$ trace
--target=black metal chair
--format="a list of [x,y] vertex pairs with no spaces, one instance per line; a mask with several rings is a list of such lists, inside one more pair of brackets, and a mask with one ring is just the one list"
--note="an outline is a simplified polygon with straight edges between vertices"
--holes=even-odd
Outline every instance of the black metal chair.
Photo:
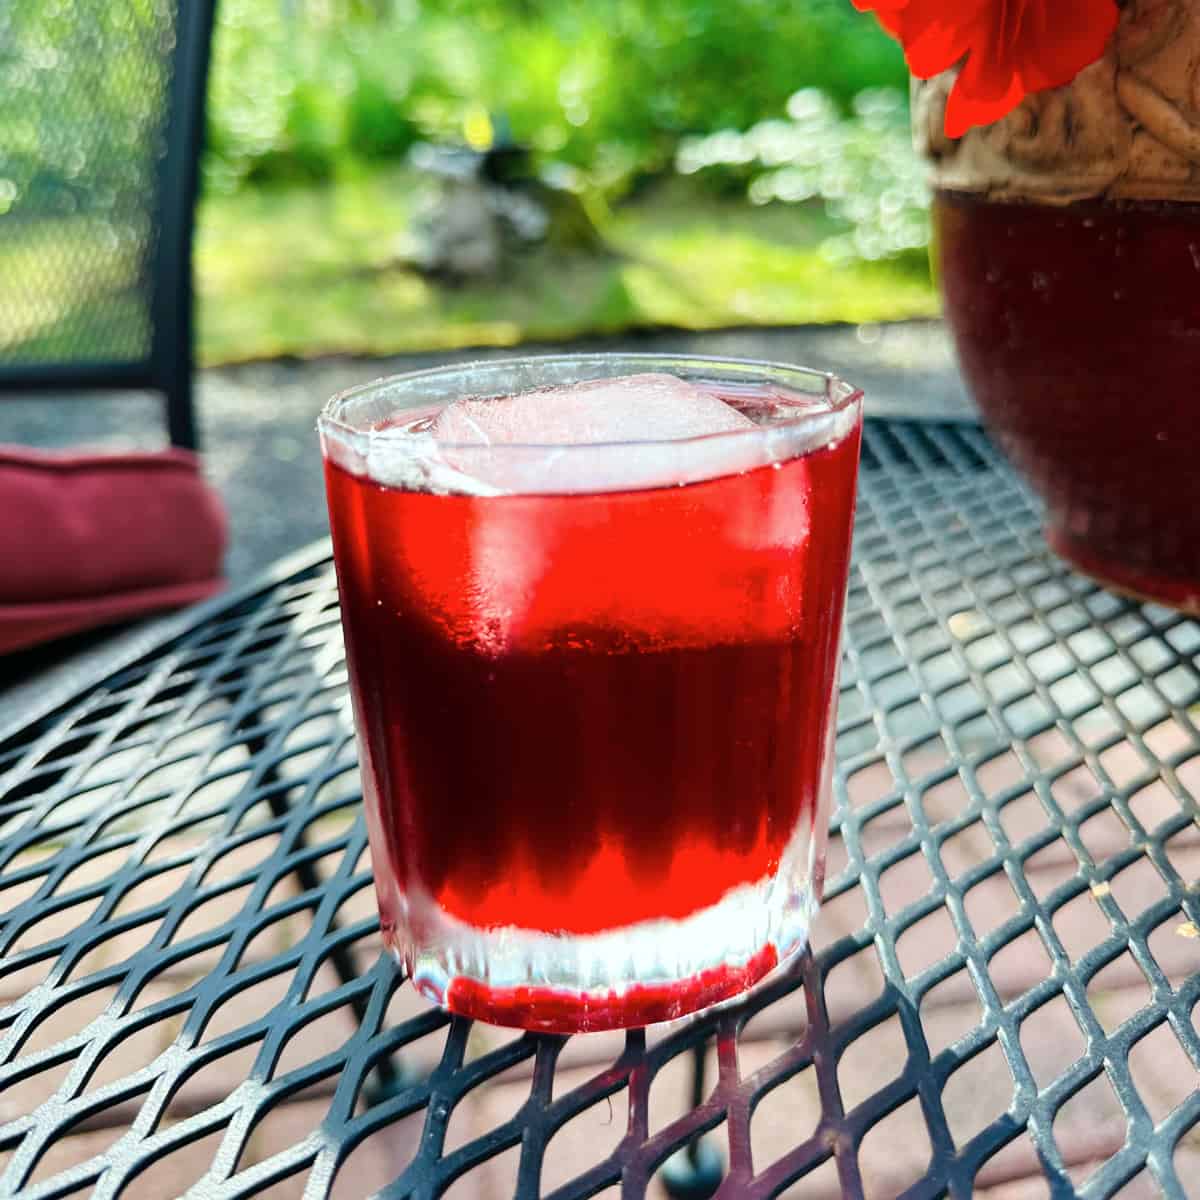
[[175,446],[196,449],[197,437],[192,408],[192,240],[208,66],[216,0],[122,0],[52,6],[41,0],[8,0],[0,6],[0,392],[37,390],[148,389],[164,393],[169,437]]
[[[148,388],[165,394],[169,438],[174,445],[195,450],[197,437],[192,405],[192,242],[209,54],[217,0],[113,0],[50,11],[43,0],[10,0],[0,7],[0,342],[0,400],[5,391]],[[330,959],[344,982],[358,977],[357,967],[345,946],[336,948]],[[398,1087],[402,1077],[389,1057],[375,1071],[384,1094]],[[305,891],[322,886],[310,861],[297,864],[298,885]],[[288,802],[277,789],[270,800],[276,816],[287,816]]]

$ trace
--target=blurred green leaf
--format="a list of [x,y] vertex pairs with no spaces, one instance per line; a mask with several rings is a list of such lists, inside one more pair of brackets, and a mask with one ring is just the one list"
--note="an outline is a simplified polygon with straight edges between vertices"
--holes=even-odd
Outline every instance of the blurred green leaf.
[[774,0],[221,0],[210,99],[209,182],[228,189],[240,179],[313,174],[318,160],[399,157],[416,138],[459,141],[467,115],[480,107],[504,116],[515,138],[584,171],[592,184],[615,192],[670,166],[680,137],[748,126],[781,107],[800,86],[821,88],[845,112],[864,87],[903,86],[904,64],[897,46],[844,0],[806,0],[782,6]]
[[727,129],[705,137],[682,139],[676,159],[681,174],[742,182],[753,204],[820,204],[841,226],[823,245],[827,256],[834,262],[862,259],[872,261],[926,252],[930,234],[925,166],[912,148],[907,107],[903,94],[890,89],[866,89],[855,97],[852,116],[843,116],[825,94],[811,87],[798,92],[787,101],[787,118],[769,118],[742,132]]

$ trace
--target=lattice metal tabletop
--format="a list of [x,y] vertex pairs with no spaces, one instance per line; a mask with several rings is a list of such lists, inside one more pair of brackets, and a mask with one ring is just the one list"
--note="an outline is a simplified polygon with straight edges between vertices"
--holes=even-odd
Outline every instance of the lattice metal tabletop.
[[[1200,1197],[1200,729],[1200,623],[1113,596],[1071,573],[1044,548],[1033,503],[977,428],[892,421],[867,424],[839,726],[838,804],[826,897],[811,952],[793,972],[738,1006],[663,1030],[559,1039],[484,1028],[424,1008],[380,951],[354,761],[333,576],[323,547],[292,561],[253,589],[196,611],[168,642],[150,649],[0,745],[0,1191],[2,1196],[282,1196],[588,1195],[660,1189],[663,1163],[698,1137],[723,1159],[722,1196],[967,1196],[1034,1173],[1054,1195]],[[697,1049],[710,1064],[698,1099],[688,1093],[688,1068]]]

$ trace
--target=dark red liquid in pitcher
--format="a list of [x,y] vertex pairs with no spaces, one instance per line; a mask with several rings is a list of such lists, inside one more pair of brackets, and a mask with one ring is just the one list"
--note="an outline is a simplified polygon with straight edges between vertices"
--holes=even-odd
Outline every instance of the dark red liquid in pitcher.
[[815,803],[834,688],[858,449],[855,435],[784,464],[687,486],[608,494],[479,497],[429,494],[386,487],[327,463],[327,480],[351,673],[389,852],[380,893],[422,888],[445,912],[477,926],[591,933],[657,917],[681,917],[715,902],[730,888],[771,874],[798,822]]
[[1200,405],[1195,392],[1200,372],[1200,205],[1095,201],[1064,206],[1000,203],[943,192],[935,200],[936,255],[951,325],[965,374],[989,426],[1047,506],[1047,534],[1053,547],[1090,574],[1134,593],[1200,612]]

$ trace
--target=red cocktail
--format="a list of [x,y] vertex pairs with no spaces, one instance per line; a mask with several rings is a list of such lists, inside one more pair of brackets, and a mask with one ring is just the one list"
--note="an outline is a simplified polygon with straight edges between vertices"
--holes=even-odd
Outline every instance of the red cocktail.
[[[456,1011],[502,1023],[567,1032],[665,1020],[741,991],[803,944],[819,881],[861,415],[857,393],[820,375],[719,362],[601,357],[478,366],[402,379],[337,398],[322,421],[329,501],[383,930],[425,993]],[[722,428],[693,437],[599,442],[568,442],[578,413],[647,398],[646,428],[662,430],[659,397],[687,425],[692,401]],[[523,414],[505,397],[536,384],[632,375],[636,379],[532,394]],[[563,427],[540,428],[543,445],[512,424],[549,403],[570,411]]]

